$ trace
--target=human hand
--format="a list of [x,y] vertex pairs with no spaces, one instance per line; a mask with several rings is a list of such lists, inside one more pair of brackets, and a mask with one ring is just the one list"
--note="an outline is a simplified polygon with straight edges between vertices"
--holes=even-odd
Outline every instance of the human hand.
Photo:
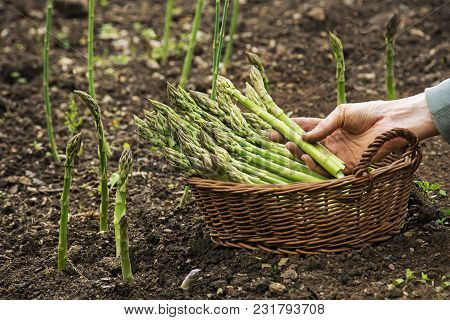
[[[314,118],[293,118],[306,132],[303,136],[304,140],[310,142],[320,142],[345,162],[346,166],[344,173],[349,175],[359,162],[363,153],[376,137],[382,133],[397,127],[406,128],[413,132],[422,140],[438,134],[430,113],[427,106],[424,93],[404,99],[389,101],[375,101],[340,105],[324,119]],[[309,168],[321,174],[326,174],[325,170],[318,165],[309,155],[303,153],[299,147],[291,141],[285,145],[296,157],[303,160]],[[385,144],[373,159],[375,162],[381,159],[392,151],[403,146],[406,142],[400,137]],[[269,134],[269,138],[278,142],[283,142],[283,137],[277,132],[273,131]]]

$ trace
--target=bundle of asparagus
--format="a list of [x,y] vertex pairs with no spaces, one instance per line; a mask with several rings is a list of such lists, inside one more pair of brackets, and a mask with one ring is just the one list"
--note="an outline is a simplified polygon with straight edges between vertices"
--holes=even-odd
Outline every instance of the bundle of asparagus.
[[[289,140],[294,142],[335,177],[342,177],[343,162],[320,144],[310,144],[302,140],[301,135],[304,131],[287,116],[275,103],[265,88],[261,74],[254,66],[251,71],[251,84],[247,84],[245,96],[236,89],[229,79],[218,76],[217,99],[213,100],[207,94],[194,91],[188,92],[181,87],[168,84],[167,91],[171,106],[152,100],[148,100],[155,110],[145,112],[145,118],[134,117],[137,134],[162,150],[169,164],[187,176],[199,176],[203,178],[251,184],[287,184],[297,182],[319,182],[327,179],[310,169],[297,159],[282,145],[268,140],[265,134],[267,130],[276,129]],[[242,113],[235,101],[249,109],[253,113]]]

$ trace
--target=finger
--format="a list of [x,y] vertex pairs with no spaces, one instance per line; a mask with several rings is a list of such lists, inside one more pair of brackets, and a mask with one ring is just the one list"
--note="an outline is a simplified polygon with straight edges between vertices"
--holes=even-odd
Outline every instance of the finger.
[[340,105],[324,119],[320,122],[317,125],[314,129],[304,134],[303,137],[304,140],[310,142],[316,142],[320,141],[324,139],[331,134],[340,127],[341,127],[345,105]]
[[285,139],[279,132],[272,130],[267,133],[267,138],[275,142],[280,143],[284,143],[286,141]]
[[331,177],[331,175],[324,169],[314,161],[312,157],[307,154],[304,154],[301,158],[305,163],[308,167],[309,169],[325,177]]
[[312,130],[324,119],[318,118],[298,117],[294,118],[291,118],[294,122],[300,126],[303,130],[307,132]]
[[388,155],[393,151],[397,150],[405,146],[407,143],[404,139],[400,138],[398,138],[390,141],[384,144],[373,158],[372,161],[373,163],[377,162],[381,160]]
[[288,142],[286,145],[286,147],[297,159],[301,159],[304,154],[304,153],[296,144],[292,142]]

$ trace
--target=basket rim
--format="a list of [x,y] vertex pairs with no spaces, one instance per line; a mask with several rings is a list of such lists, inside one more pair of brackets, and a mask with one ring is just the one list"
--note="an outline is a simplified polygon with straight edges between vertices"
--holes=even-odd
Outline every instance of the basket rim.
[[312,191],[335,188],[371,180],[372,179],[400,170],[413,166],[414,162],[409,151],[405,154],[403,154],[401,158],[387,165],[375,169],[363,175],[357,176],[353,174],[337,179],[333,179],[317,182],[295,182],[288,184],[248,184],[201,178],[202,177],[191,177],[186,180],[189,184],[198,188],[239,193],[244,193],[250,191],[260,193],[270,193],[276,191],[278,195],[281,192],[306,191]]

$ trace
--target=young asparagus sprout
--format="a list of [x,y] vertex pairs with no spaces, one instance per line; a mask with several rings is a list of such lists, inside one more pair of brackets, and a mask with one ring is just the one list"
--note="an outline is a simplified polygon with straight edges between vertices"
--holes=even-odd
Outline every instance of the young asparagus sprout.
[[126,214],[125,216],[122,216],[119,222],[120,234],[120,255],[122,274],[124,281],[129,283],[133,281],[133,277],[130,259],[129,254],[129,247],[128,226],[128,222]]
[[93,58],[94,52],[94,19],[95,15],[94,11],[95,7],[95,0],[89,0],[88,3],[88,74],[89,92],[90,96],[94,99],[96,98],[95,94],[94,81]]
[[68,259],[67,254],[68,221],[69,217],[69,202],[70,190],[72,178],[72,170],[75,156],[78,154],[82,142],[82,138],[83,132],[80,132],[72,137],[69,141],[67,145],[66,152],[64,180],[63,190],[60,202],[61,204],[61,208],[59,230],[58,252],[58,256],[57,260],[58,270],[62,270],[66,268]]
[[225,0],[220,31],[217,35],[216,33],[218,20],[217,16],[219,11],[217,8],[218,5],[220,8],[220,1],[216,1],[215,36],[213,47],[213,64],[212,87],[212,91],[211,98],[216,101],[216,95],[217,87],[216,89],[217,84],[216,83],[218,75],[221,58],[223,40],[225,32],[226,21],[229,4],[229,0]]
[[340,105],[346,103],[345,82],[345,63],[344,58],[343,47],[341,42],[339,38],[330,31],[329,33],[330,45],[333,55],[336,61],[336,71],[337,93],[337,105]]
[[181,208],[185,206],[188,200],[190,192],[190,187],[187,185],[186,185],[183,190],[183,193],[181,198],[180,201],[179,205]]
[[386,30],[385,40],[386,48],[385,55],[386,53],[385,63],[386,73],[385,77],[387,98],[390,100],[395,100],[396,98],[395,80],[394,73],[394,58],[395,52],[394,48],[395,42],[395,36],[397,29],[398,23],[396,13],[390,19],[387,25]]
[[100,179],[101,198],[100,211],[100,226],[99,228],[100,232],[106,231],[108,227],[108,191],[107,164],[106,141],[103,125],[101,118],[101,109],[93,98],[85,92],[77,90],[73,92],[80,97],[89,109],[94,119],[95,125],[97,130],[98,146],[98,150],[100,161],[99,171]]
[[269,80],[265,72],[265,69],[260,58],[257,54],[250,52],[246,52],[246,55],[250,64],[256,68],[258,69],[261,74],[266,91],[269,93]]
[[185,87],[190,70],[195,46],[197,37],[197,33],[199,28],[202,12],[204,4],[204,0],[197,0],[194,19],[193,21],[192,28],[191,36],[184,62],[181,76],[179,84],[181,87]]
[[232,11],[231,19],[229,29],[228,37],[223,61],[224,67],[227,68],[229,64],[232,52],[234,36],[236,28],[237,21],[237,17],[239,6],[239,0],[233,0]]
[[59,162],[59,157],[55,140],[53,125],[52,113],[52,109],[50,100],[49,79],[49,52],[51,31],[51,27],[53,6],[53,0],[47,0],[46,30],[44,40],[43,63],[43,90],[45,109],[45,113],[47,129],[50,151],[54,161]]
[[169,52],[170,29],[172,19],[173,7],[173,0],[167,0],[166,7],[165,17],[164,30],[162,42],[162,58],[161,62],[164,67],[167,64]]
[[126,213],[126,193],[128,178],[132,170],[132,162],[133,162],[131,150],[127,146],[123,151],[119,161],[119,178],[117,182],[116,195],[115,199],[114,222],[115,239],[116,247],[116,256],[119,257],[121,250],[120,246],[121,242],[120,235],[120,227],[119,223],[121,219]]
[[190,289],[195,282],[199,277],[200,269],[194,269],[186,276],[182,283],[180,287],[181,289],[186,290]]

